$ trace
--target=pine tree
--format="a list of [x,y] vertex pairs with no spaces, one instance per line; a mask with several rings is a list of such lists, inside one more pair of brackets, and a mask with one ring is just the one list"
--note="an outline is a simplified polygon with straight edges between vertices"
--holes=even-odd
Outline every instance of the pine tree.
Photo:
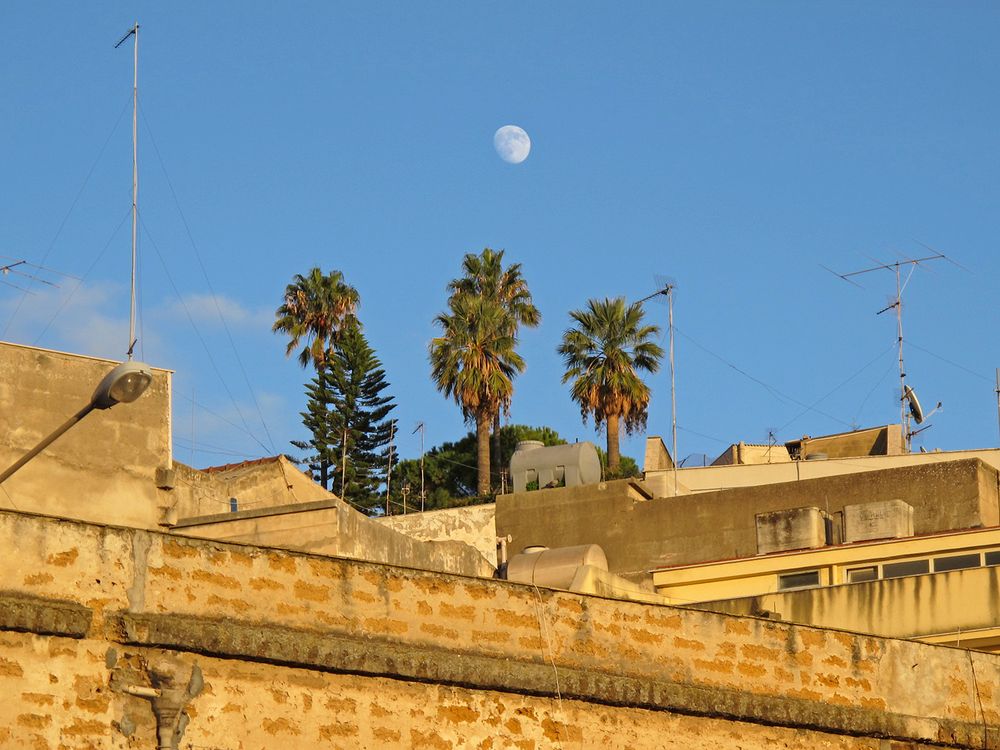
[[383,506],[378,491],[384,480],[391,426],[388,415],[395,407],[392,396],[382,395],[389,385],[382,366],[358,324],[343,330],[340,338],[329,351],[325,363],[307,389],[309,400],[306,411],[302,413],[303,423],[312,435],[311,440],[292,443],[300,449],[314,451],[305,459],[315,479],[327,489],[370,513]]
[[300,413],[303,419],[303,424],[312,435],[309,441],[292,441],[292,445],[301,450],[313,451],[303,459],[315,480],[319,482],[325,489],[329,490],[332,471],[340,462],[335,450],[337,441],[331,408],[335,400],[335,395],[331,386],[329,369],[324,365],[319,367],[317,376],[306,387],[306,393],[309,398],[305,412]]

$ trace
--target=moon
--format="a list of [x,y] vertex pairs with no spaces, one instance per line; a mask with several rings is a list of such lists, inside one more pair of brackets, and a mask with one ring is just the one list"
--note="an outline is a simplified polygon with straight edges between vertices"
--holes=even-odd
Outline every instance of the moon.
[[514,125],[505,125],[497,130],[494,135],[494,146],[497,153],[504,161],[513,164],[522,163],[529,155],[531,148],[531,141],[527,133],[521,127]]

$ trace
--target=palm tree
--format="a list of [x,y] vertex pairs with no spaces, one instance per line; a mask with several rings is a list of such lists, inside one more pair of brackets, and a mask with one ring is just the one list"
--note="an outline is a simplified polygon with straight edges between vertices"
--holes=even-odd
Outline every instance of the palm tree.
[[561,382],[573,381],[571,396],[580,406],[584,423],[591,413],[597,424],[606,423],[608,468],[613,474],[619,469],[619,425],[621,420],[629,433],[645,425],[650,394],[649,387],[638,377],[637,370],[656,373],[664,350],[651,339],[660,332],[656,325],[643,325],[643,312],[640,302],[626,307],[624,298],[602,300],[590,299],[586,311],[574,311],[569,314],[577,325],[565,331],[558,352],[563,358],[566,370]]
[[[461,295],[482,296],[498,303],[505,311],[512,334],[516,338],[520,326],[537,327],[541,319],[540,311],[533,303],[531,294],[521,272],[521,263],[515,263],[503,268],[504,249],[497,251],[487,247],[479,255],[471,253],[465,255],[462,264],[463,276],[450,282],[448,286],[452,299]],[[491,454],[491,469],[494,476],[499,475],[501,468],[500,424],[500,408],[492,416],[493,428]]]
[[303,368],[311,361],[319,372],[326,364],[329,346],[339,338],[341,331],[355,324],[354,313],[359,301],[358,291],[344,281],[342,272],[335,270],[324,276],[320,268],[315,267],[305,276],[298,274],[286,288],[282,305],[277,309],[272,331],[276,333],[286,333],[289,337],[286,353],[288,357],[303,342],[303,347],[298,356],[299,362]]
[[429,349],[432,376],[438,389],[458,403],[466,420],[475,422],[477,438],[477,493],[483,497],[490,493],[489,429],[492,416],[509,404],[513,391],[513,378],[525,368],[524,360],[515,352],[516,341],[505,309],[495,301],[480,295],[455,295],[449,301],[449,312],[438,315],[434,321],[442,328],[442,335],[432,340]]

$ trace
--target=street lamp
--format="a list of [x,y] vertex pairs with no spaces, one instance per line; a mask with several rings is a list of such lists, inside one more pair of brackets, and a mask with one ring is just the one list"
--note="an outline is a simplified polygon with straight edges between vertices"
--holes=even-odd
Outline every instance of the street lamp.
[[0,475],[1,484],[94,409],[107,409],[118,403],[131,403],[140,397],[148,387],[152,380],[151,368],[146,364],[135,361],[128,361],[117,366],[103,378],[92,395],[90,402],[40,442]]

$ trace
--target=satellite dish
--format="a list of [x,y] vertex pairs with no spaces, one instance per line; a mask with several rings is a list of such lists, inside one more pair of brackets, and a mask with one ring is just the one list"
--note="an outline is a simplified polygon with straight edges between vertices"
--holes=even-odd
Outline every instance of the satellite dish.
[[908,401],[910,413],[912,417],[917,424],[921,424],[924,420],[924,413],[915,393],[909,385],[905,385],[903,393],[903,398]]

